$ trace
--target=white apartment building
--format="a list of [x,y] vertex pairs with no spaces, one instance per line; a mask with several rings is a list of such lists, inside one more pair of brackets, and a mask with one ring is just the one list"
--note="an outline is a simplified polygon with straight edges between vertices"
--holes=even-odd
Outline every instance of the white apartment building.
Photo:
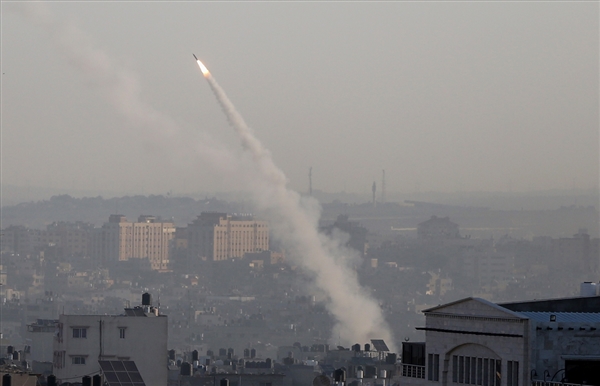
[[167,324],[167,316],[159,314],[158,309],[145,304],[145,306],[126,309],[123,315],[59,315],[58,328],[54,342],[53,371],[59,382],[81,382],[81,378],[86,375],[93,375],[100,372],[99,361],[134,361],[144,381],[147,386],[163,386],[167,384],[168,371],[166,358],[168,333]]

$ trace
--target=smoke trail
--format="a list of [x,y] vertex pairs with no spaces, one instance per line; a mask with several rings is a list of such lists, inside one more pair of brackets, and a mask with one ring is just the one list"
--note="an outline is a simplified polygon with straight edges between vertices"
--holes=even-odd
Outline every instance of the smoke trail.
[[[98,88],[109,102],[129,120],[142,130],[143,138],[162,148],[166,142],[200,156],[215,171],[242,179],[251,187],[257,204],[272,221],[275,234],[286,243],[292,253],[306,270],[314,274],[316,287],[325,292],[329,299],[329,311],[337,319],[336,336],[340,336],[343,344],[366,341],[370,338],[382,338],[392,345],[391,335],[377,304],[361,291],[356,274],[351,268],[350,254],[346,254],[339,243],[317,233],[319,213],[314,202],[303,202],[298,194],[288,189],[285,174],[274,165],[270,154],[256,138],[213,78],[208,77],[209,83],[241,140],[244,148],[253,158],[253,165],[248,165],[205,135],[197,142],[192,145],[173,119],[143,102],[136,77],[131,73],[111,60],[105,52],[96,48],[86,36],[75,24],[55,19],[43,3],[27,4],[8,4],[5,9],[17,12],[44,30],[60,52]],[[170,157],[181,156],[182,151],[171,153]],[[254,170],[247,170],[247,166],[253,166]]]
[[351,267],[348,251],[341,247],[340,243],[323,235],[318,232],[318,211],[313,207],[306,208],[298,194],[288,188],[286,176],[275,164],[270,153],[255,136],[216,81],[199,61],[203,73],[229,121],[238,135],[243,147],[253,158],[258,178],[251,182],[254,197],[261,210],[265,212],[273,225],[272,230],[290,249],[292,255],[303,268],[314,275],[316,286],[328,296],[328,308],[337,323],[334,329],[335,337],[339,336],[341,343],[365,342],[373,338],[383,338],[393,347],[394,342],[389,328],[377,303],[362,290],[355,271]]
[[143,101],[142,95],[137,76],[129,70],[115,62],[107,53],[96,47],[91,40],[73,21],[56,18],[43,2],[39,3],[7,4],[4,9],[17,13],[36,26],[42,29],[55,47],[79,72],[83,74],[91,86],[101,91],[103,97],[139,131],[137,138],[142,138],[156,153],[168,151],[169,156],[164,158],[171,162],[186,165],[200,156],[204,162],[212,166],[210,170],[228,174],[237,173],[245,167],[236,156],[204,132],[195,133],[200,136],[200,141],[190,141],[188,136],[182,134],[182,128],[169,116],[159,111]]

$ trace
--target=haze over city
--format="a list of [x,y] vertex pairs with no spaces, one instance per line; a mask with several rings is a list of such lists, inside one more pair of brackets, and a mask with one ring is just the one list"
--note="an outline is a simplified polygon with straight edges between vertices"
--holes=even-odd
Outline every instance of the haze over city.
[[598,188],[598,3],[589,3],[255,3],[2,3],[2,182],[4,186],[52,188],[89,193],[142,194],[243,191],[237,178],[243,169],[239,146],[193,60],[193,52],[208,66],[288,178],[290,187],[300,192],[308,191],[308,171],[311,166],[315,189],[332,192],[344,191],[369,195],[373,181],[379,182],[384,168],[388,192],[527,191]]
[[600,4],[596,2],[23,2],[1,2],[2,26],[0,274],[0,373],[4,386],[71,386],[184,386],[249,386],[433,386],[451,384],[515,386],[599,385],[600,277],[600,122]]

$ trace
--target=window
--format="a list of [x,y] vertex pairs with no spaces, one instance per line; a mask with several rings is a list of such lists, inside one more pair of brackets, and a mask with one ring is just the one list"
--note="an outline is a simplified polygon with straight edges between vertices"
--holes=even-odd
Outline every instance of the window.
[[[497,360],[490,358],[481,358],[465,356],[453,356],[452,361],[452,378],[454,383],[465,384],[488,386],[501,386],[501,369],[502,365],[501,360]],[[434,378],[431,373],[429,380],[440,380]],[[430,362],[432,359],[435,363],[435,357],[430,358]],[[506,386],[519,386],[510,384]],[[439,358],[438,365],[439,367]]]
[[125,339],[125,332],[126,328],[122,327],[120,327],[119,330],[119,338],[121,339]]
[[507,364],[507,386],[518,386],[519,372],[519,362],[517,361],[508,361]]
[[72,364],[75,365],[84,365],[86,364],[86,360],[85,356],[72,356]]
[[439,354],[428,354],[428,380],[433,381],[439,381]]
[[459,382],[458,381],[458,358],[455,354],[452,358],[452,381],[455,383]]
[[87,328],[73,328],[73,338],[87,338]]

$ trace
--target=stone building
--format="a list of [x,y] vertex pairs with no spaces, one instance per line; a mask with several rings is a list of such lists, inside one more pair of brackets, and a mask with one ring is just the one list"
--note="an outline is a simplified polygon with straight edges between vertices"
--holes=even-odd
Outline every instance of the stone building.
[[224,213],[216,213],[204,212],[188,226],[187,236],[188,258],[217,261],[243,257],[245,253],[254,253],[269,250],[269,227],[268,222],[254,219],[252,215],[232,215]]
[[152,270],[167,271],[169,268],[171,244],[175,234],[175,224],[171,221],[163,221],[153,216],[141,215],[136,222],[130,222],[124,215],[110,215],[109,222],[103,225],[92,238],[91,245],[95,247],[94,256],[108,262],[121,261],[127,261],[131,259],[147,259]]
[[408,385],[445,385],[516,386],[525,385],[539,381],[556,381],[557,385],[561,382],[596,385],[600,385],[600,374],[597,370],[600,364],[600,296],[584,297],[498,304],[477,298],[468,298],[424,310],[426,320],[425,327],[416,328],[425,331],[426,339],[422,353],[415,358],[403,358],[401,383]]

